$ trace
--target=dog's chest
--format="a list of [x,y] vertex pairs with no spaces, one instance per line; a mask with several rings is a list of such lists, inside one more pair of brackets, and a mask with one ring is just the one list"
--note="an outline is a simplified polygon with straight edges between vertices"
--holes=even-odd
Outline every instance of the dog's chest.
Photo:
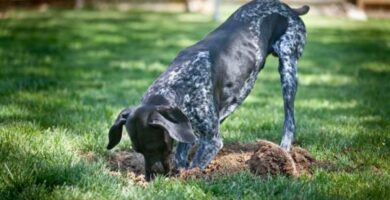
[[173,62],[168,70],[161,75],[152,85],[148,90],[144,97],[146,99],[154,95],[160,95],[168,99],[173,106],[178,106],[187,116],[191,122],[194,129],[207,129],[211,128],[212,124],[205,123],[205,119],[209,119],[213,117],[217,116],[213,107],[214,104],[212,76],[209,52],[207,51],[200,51],[190,55],[186,55],[186,59]]
[[219,120],[223,120],[225,118],[235,110],[246,98],[254,87],[257,77],[262,67],[262,62],[260,56],[256,59],[256,64],[254,64],[251,68],[250,72],[245,76],[245,79],[238,81],[235,82],[232,87],[225,87],[222,89],[222,93],[220,98],[219,113]]

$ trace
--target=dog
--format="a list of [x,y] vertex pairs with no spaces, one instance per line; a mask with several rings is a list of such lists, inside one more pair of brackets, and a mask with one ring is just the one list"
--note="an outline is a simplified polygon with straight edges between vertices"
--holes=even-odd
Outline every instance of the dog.
[[[254,0],[242,6],[228,18],[225,22],[199,42],[181,51],[169,66],[169,68],[158,77],[148,89],[143,97],[139,106],[126,108],[121,111],[115,122],[109,131],[109,140],[108,149],[112,148],[120,142],[122,134],[122,126],[125,125],[130,137],[134,150],[143,154],[145,158],[145,171],[147,180],[151,180],[156,175],[151,166],[158,162],[162,163],[166,174],[169,170],[169,155],[172,151],[174,141],[177,141],[175,157],[175,166],[180,169],[205,168],[223,146],[222,139],[219,132],[220,125],[244,100],[249,94],[255,83],[258,74],[264,66],[266,57],[271,54],[279,58],[279,70],[281,81],[285,116],[281,147],[286,150],[290,149],[295,134],[294,102],[297,89],[297,63],[303,52],[306,40],[306,31],[304,23],[299,16],[306,14],[309,10],[308,6],[294,9],[277,0]],[[195,143],[198,147],[192,161],[188,162],[188,152]]]

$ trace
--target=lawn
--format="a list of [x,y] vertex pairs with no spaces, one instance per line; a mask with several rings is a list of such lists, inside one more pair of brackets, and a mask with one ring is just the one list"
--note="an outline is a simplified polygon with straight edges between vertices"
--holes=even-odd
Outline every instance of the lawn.
[[[52,10],[46,12],[16,11],[9,13],[7,18],[0,19],[0,199],[214,199],[390,199],[390,20],[370,19],[367,23],[334,18],[304,17],[308,30],[307,46],[299,67],[300,82],[296,102],[297,133],[296,144],[308,149],[316,158],[330,161],[335,165],[332,170],[316,169],[313,175],[296,178],[288,178],[280,176],[261,179],[246,171],[208,180],[201,179],[184,181],[160,178],[144,187],[136,185],[126,177],[125,172],[115,175],[109,170],[107,156],[121,150],[130,150],[130,143],[127,137],[111,153],[105,149],[108,129],[120,110],[128,105],[136,105],[147,88],[160,73],[164,71],[179,50],[196,42],[219,24],[200,14],[100,11],[89,10],[83,11]],[[283,117],[283,110],[277,60],[270,56],[251,94],[240,108],[223,124],[221,132],[225,143],[250,142],[260,139],[267,139],[278,143],[281,137]]]

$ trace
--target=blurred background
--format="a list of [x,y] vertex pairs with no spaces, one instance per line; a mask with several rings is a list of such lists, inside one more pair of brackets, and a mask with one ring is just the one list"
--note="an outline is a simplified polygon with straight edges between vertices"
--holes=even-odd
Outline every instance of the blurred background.
[[[113,152],[106,151],[107,131],[120,110],[125,107],[137,105],[147,88],[169,65],[179,51],[199,41],[246,1],[240,0],[0,0],[0,199],[167,199],[189,199],[211,199],[215,196],[224,199],[389,199],[390,177],[390,37],[389,0],[285,0],[290,6],[297,7],[306,4],[312,6],[309,14],[301,17],[307,26],[307,42],[303,56],[299,62],[299,87],[296,99],[297,136],[294,144],[307,148],[316,158],[336,163],[334,171],[318,171],[311,177],[300,179],[284,179],[280,177],[268,181],[260,182],[249,175],[235,175],[206,182],[202,181],[185,183],[161,180],[144,188],[133,187],[124,173],[119,176],[115,167],[110,167],[109,156],[119,151],[130,151],[130,143],[127,136]],[[283,106],[277,58],[269,56],[265,67],[260,74],[255,86],[246,100],[221,126],[221,133],[225,143],[249,143],[261,138],[280,143],[283,120]]]
[[[36,9],[42,11],[50,8],[75,9],[92,8],[96,9],[111,8],[116,8],[120,10],[128,10],[134,8],[138,8],[157,11],[181,11],[192,12],[213,13],[216,18],[220,17],[218,11],[221,6],[228,6],[241,5],[249,0],[0,0],[0,10],[3,12],[10,9],[18,9],[22,8],[27,9]],[[313,8],[310,14],[318,15],[341,16],[348,16],[354,18],[365,19],[366,14],[373,16],[389,17],[390,0],[285,0],[285,2],[291,5],[296,5],[305,4],[309,5]]]

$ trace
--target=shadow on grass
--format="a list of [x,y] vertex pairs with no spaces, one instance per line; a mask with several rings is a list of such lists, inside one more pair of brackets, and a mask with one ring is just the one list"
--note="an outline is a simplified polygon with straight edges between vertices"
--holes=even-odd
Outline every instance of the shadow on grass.
[[96,172],[102,167],[98,165],[93,165],[84,161],[77,161],[66,152],[52,152],[48,149],[45,149],[44,152],[37,153],[41,149],[28,149],[24,146],[16,146],[2,141],[0,147],[0,151],[3,155],[7,155],[7,152],[11,152],[4,161],[1,157],[2,168],[0,170],[0,178],[2,181],[0,188],[0,197],[3,199],[39,199],[46,198],[59,188],[71,187],[81,189],[88,188],[91,183],[95,185],[104,186],[109,190],[110,185],[104,185],[111,182],[111,187],[115,187],[116,184],[124,184],[117,179],[107,174],[102,174],[96,175]]
[[0,116],[0,122],[23,121],[34,121],[45,127],[61,125],[70,128],[74,128],[81,123],[76,115],[85,115],[90,113],[90,109],[98,104],[101,109],[99,114],[106,118],[98,121],[105,121],[112,113],[106,110],[109,106],[122,107],[134,104],[138,101],[148,86],[166,67],[176,54],[186,44],[180,44],[181,39],[188,43],[192,43],[200,38],[209,24],[194,22],[190,24],[180,22],[176,15],[163,13],[152,15],[165,21],[145,21],[149,14],[141,12],[134,14],[109,14],[105,17],[95,18],[98,12],[85,13],[81,16],[71,12],[61,12],[57,14],[51,13],[44,17],[27,17],[19,19],[0,20],[0,26],[6,30],[0,37],[0,53],[2,65],[0,86],[1,104],[5,105],[14,105],[24,112],[22,116],[14,115]]

